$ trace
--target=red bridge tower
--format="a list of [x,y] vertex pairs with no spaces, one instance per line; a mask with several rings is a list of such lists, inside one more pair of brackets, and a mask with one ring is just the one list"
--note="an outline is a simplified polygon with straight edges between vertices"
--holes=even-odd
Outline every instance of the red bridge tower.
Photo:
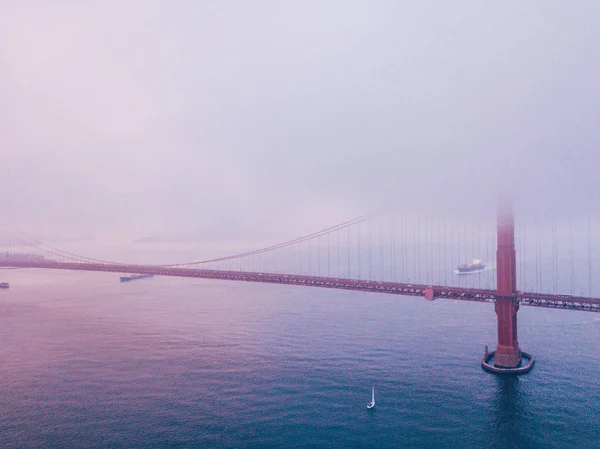
[[517,334],[517,314],[519,307],[516,297],[516,256],[514,234],[514,217],[511,203],[501,203],[498,213],[497,234],[497,294],[495,306],[497,317],[498,343],[494,359],[494,366],[501,368],[517,368],[521,362],[521,354]]

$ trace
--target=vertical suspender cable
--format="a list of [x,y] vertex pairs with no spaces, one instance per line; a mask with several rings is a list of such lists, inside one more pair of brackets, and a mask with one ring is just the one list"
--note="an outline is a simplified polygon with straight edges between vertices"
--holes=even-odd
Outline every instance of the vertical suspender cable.
[[444,216],[443,224],[444,242],[444,271],[443,269],[444,275],[444,285],[446,286],[448,285],[447,280],[448,265],[447,260],[447,234],[446,221],[446,217]]
[[556,294],[557,290],[556,283],[556,229],[555,213],[553,209],[551,212],[551,218],[552,240],[552,293]]
[[437,223],[437,246],[438,268],[438,273],[437,280],[438,278],[437,284],[442,284],[442,251],[441,226],[439,220]]
[[369,255],[368,262],[369,260],[368,275],[368,281],[372,280],[372,219],[369,219],[369,245],[368,243],[369,251]]
[[[486,239],[485,237],[486,245],[486,259],[487,263],[490,263],[490,253],[489,255],[490,249],[490,236],[489,232],[490,231],[486,232]],[[490,288],[490,270],[486,270],[486,288]]]
[[524,286],[526,291],[530,291],[529,290],[527,283],[527,247],[528,242],[527,241],[527,225],[525,225],[523,229],[523,237],[524,241],[523,252],[524,277]]
[[543,257],[542,253],[543,249],[542,240],[542,227],[539,218],[538,219],[538,231],[539,235],[538,235],[539,257],[539,290],[541,293],[544,289],[543,278],[543,272],[542,265]]
[[312,243],[311,239],[309,239],[307,240],[308,252],[308,275],[311,276],[313,275],[312,268],[312,252],[311,243]]
[[402,242],[403,248],[402,256],[403,258],[403,272],[402,281],[406,283],[407,277],[408,252],[408,221],[406,213],[404,213],[403,216]]
[[[460,266],[461,262],[461,247],[460,226],[460,219],[457,224],[457,253],[458,263]],[[458,282],[459,288],[461,285],[461,276],[459,276],[458,278]]]
[[570,286],[571,291],[570,292],[573,296],[574,288],[574,273],[573,250],[573,246],[572,223],[571,210],[569,206],[569,252],[570,268],[571,288]]
[[327,236],[327,262],[328,260],[327,267],[327,276],[330,277],[331,277],[331,272],[330,267],[331,263],[330,252],[330,233],[328,233]]
[[413,217],[413,281],[411,282],[417,283],[417,246],[416,228],[417,230],[416,221],[416,217]]
[[361,234],[360,223],[358,223],[357,228],[357,245],[358,265],[358,279],[362,279],[362,272],[361,267],[362,269],[361,252]]
[[317,270],[318,276],[321,276],[321,253],[320,236],[317,236],[315,240],[316,240],[317,250],[316,252],[317,256]]
[[[454,236],[453,227],[451,224],[450,229],[450,235],[451,255],[451,267],[453,270],[454,264]],[[452,283],[454,286],[454,278],[452,278]]]
[[534,242],[533,240],[535,251],[535,280],[534,278],[535,291],[538,292],[540,291],[539,283],[540,279],[539,274],[539,266],[540,262],[538,250],[539,246],[538,242],[539,234],[538,221],[537,212],[533,220],[533,228],[535,229]]
[[348,278],[352,277],[350,275],[350,227],[348,227],[347,238],[347,275],[346,277]]
[[417,252],[416,256],[417,260],[417,278],[416,282],[421,285],[421,264],[420,266],[421,260],[421,253],[422,249],[421,246],[420,223],[419,216],[416,217],[417,222],[416,231],[417,235],[416,244]]
[[392,269],[392,282],[396,282],[396,262],[395,255],[396,251],[395,234],[395,218],[392,214],[392,251],[391,255]]
[[337,232],[337,253],[338,273],[338,278],[342,278],[341,274],[340,255],[340,229],[338,229]]
[[382,213],[380,220],[379,244],[380,248],[380,281],[384,281],[384,260],[383,239],[383,215]]
[[588,228],[588,295],[592,297],[592,245],[591,210],[591,192],[588,197],[588,215],[587,219],[588,223],[587,222]]
[[429,275],[430,277],[429,268],[429,242],[428,225],[428,221],[429,220],[425,219],[425,271],[425,280],[427,285],[429,285]]

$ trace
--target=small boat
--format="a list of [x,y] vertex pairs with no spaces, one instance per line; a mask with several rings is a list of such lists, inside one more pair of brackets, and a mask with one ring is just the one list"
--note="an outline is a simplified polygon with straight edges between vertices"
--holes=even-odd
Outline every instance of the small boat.
[[368,403],[367,406],[368,409],[371,409],[375,407],[375,400],[374,391],[374,387],[373,385],[372,392],[372,397],[371,402]]
[[10,283],[4,282],[0,282],[0,289],[8,289],[10,287],[9,284]]
[[486,266],[486,264],[481,262],[479,259],[474,259],[472,263],[468,264],[464,264],[460,265],[457,269],[457,274],[463,274],[476,273],[485,270]]
[[120,281],[123,282],[140,279],[146,278],[150,278],[154,276],[153,274],[131,274],[133,275],[120,277]]

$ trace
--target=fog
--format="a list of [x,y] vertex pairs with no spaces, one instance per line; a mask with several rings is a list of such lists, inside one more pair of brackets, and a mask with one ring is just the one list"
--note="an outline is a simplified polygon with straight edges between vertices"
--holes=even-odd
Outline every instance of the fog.
[[495,202],[499,195],[512,194],[524,205],[560,207],[568,200],[576,211],[583,203],[600,204],[598,181],[600,162],[600,3],[596,1],[490,2],[307,1],[199,2],[130,1],[126,2],[0,1],[0,225],[50,236],[118,236],[132,239],[157,234],[193,234],[212,240],[288,238],[319,229],[380,207],[413,211],[443,209],[471,211]]

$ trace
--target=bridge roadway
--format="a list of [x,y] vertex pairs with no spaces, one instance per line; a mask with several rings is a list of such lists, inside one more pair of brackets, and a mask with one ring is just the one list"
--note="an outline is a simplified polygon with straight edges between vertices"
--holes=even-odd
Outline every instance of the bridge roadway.
[[[497,292],[493,290],[423,285],[391,282],[384,282],[302,275],[294,275],[267,273],[217,270],[154,265],[111,264],[103,263],[60,262],[46,260],[42,261],[0,261],[0,267],[13,268],[29,268],[124,273],[225,280],[315,287],[424,297],[429,300],[434,300],[439,298],[477,302],[495,302]],[[565,295],[517,292],[516,297],[520,305],[560,309],[600,312],[600,298],[593,298]]]

